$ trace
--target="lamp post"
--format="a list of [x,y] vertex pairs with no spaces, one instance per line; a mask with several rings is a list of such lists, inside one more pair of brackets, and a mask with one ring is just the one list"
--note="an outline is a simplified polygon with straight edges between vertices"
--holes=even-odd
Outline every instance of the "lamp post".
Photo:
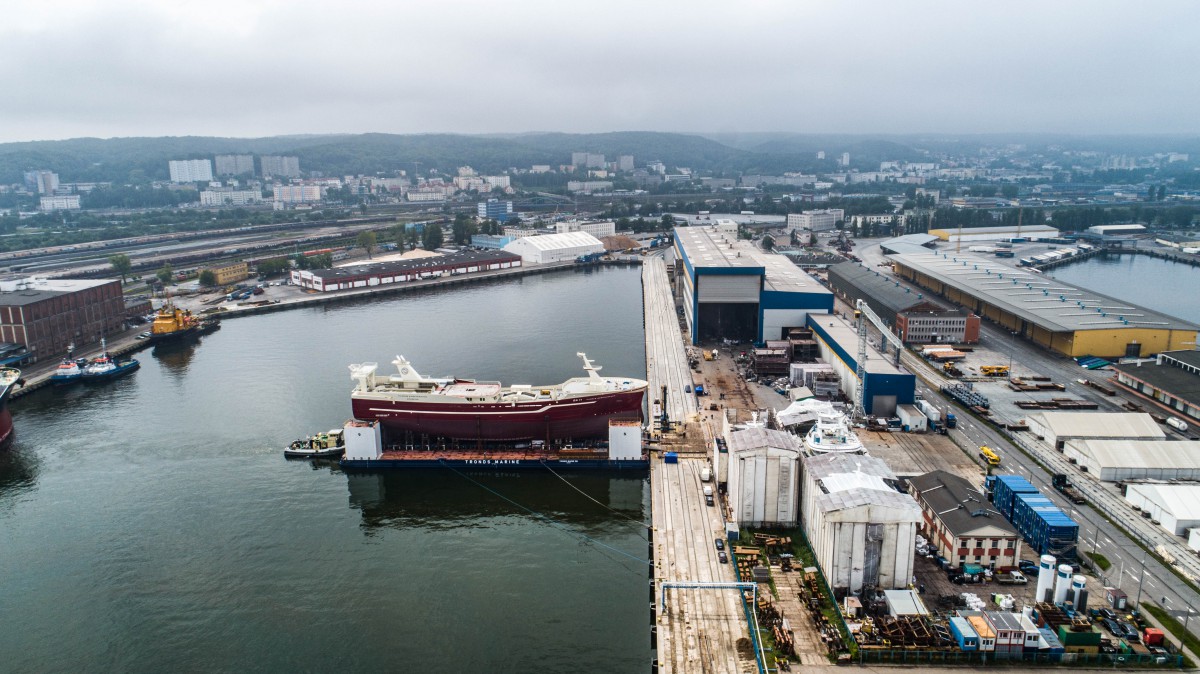
[[[1144,550],[1142,558],[1140,574],[1137,576],[1138,580],[1138,588],[1137,597],[1135,601],[1135,606],[1140,605],[1140,601],[1145,571],[1146,552]],[[1129,576],[1133,577],[1132,571]]]

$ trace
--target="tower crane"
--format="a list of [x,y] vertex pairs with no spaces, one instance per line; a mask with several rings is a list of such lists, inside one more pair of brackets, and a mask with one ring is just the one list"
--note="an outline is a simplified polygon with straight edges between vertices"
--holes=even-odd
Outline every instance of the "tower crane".
[[904,348],[902,340],[890,330],[886,323],[870,308],[864,300],[858,299],[855,304],[855,311],[856,327],[858,334],[858,350],[856,362],[857,367],[856,374],[859,381],[856,388],[854,404],[854,418],[859,421],[866,416],[865,405],[865,391],[867,348],[867,337],[866,322],[870,321],[881,333],[880,352],[886,356],[887,350],[886,343],[891,343],[896,349],[893,364],[899,366],[901,352]]

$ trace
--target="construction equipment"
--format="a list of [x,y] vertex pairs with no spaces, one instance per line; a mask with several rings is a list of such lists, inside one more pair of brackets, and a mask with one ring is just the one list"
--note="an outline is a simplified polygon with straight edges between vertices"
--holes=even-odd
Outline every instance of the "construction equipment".
[[984,365],[980,367],[980,371],[983,376],[994,377],[1007,376],[1010,370],[1009,366],[1003,365]]
[[858,332],[858,346],[856,375],[859,381],[855,394],[854,418],[861,420],[866,416],[864,395],[865,391],[866,364],[867,356],[867,340],[866,321],[869,320],[881,334],[880,351],[883,355],[887,355],[886,343],[891,343],[896,349],[894,360],[894,365],[898,366],[901,352],[904,348],[903,342],[897,335],[893,333],[884,321],[872,311],[864,300],[860,299],[855,302],[855,310],[856,328]]
[[1000,456],[996,451],[985,445],[980,447],[980,456],[986,461],[989,466],[999,466],[1001,462]]

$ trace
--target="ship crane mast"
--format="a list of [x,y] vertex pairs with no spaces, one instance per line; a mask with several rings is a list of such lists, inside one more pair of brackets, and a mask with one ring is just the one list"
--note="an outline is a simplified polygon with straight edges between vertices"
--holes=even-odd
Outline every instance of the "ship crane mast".
[[858,381],[855,393],[853,416],[857,420],[861,420],[866,416],[865,407],[865,390],[867,347],[867,335],[866,324],[868,320],[878,329],[882,336],[880,352],[887,356],[886,342],[890,342],[896,349],[894,360],[894,365],[899,366],[901,352],[904,348],[902,340],[890,330],[886,323],[870,308],[864,300],[858,299],[855,304],[855,311],[856,327],[858,334],[858,350],[856,362],[856,374]]

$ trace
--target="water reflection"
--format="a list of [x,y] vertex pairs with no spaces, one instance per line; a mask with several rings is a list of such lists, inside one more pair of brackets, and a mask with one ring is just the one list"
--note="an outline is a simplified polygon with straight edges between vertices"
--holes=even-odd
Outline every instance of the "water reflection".
[[596,473],[559,473],[561,478],[546,471],[516,471],[462,470],[450,468],[367,472],[351,471],[346,474],[350,507],[360,511],[364,528],[368,531],[382,527],[439,529],[492,526],[491,519],[512,516],[537,518],[539,514],[586,531],[605,531],[617,527],[638,529],[636,522],[644,522],[647,514],[646,497],[647,482],[646,477]]
[[39,471],[39,460],[34,452],[25,450],[21,445],[21,440],[19,434],[7,450],[0,450],[0,509],[6,509],[36,488]]
[[195,355],[198,343],[198,339],[178,339],[156,344],[152,352],[153,356],[160,361],[167,373],[174,379],[179,380],[185,376]]

